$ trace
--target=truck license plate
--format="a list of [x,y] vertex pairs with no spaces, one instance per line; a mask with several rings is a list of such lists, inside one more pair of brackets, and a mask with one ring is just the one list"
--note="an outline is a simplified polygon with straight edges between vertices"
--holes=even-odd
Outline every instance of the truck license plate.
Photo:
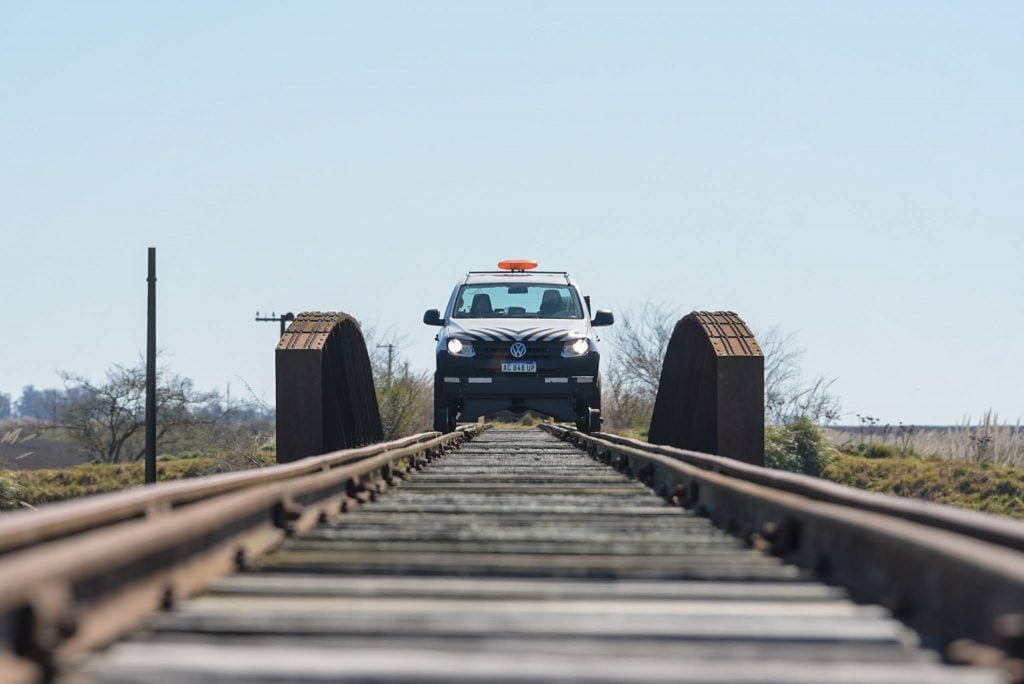
[[537,365],[535,361],[529,362],[502,362],[501,369],[503,373],[535,373],[537,370]]

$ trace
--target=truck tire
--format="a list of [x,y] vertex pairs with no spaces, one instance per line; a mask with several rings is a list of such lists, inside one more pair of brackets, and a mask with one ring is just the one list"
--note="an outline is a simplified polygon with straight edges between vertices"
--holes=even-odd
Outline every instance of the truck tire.
[[456,409],[454,405],[443,397],[435,380],[434,401],[434,412],[433,429],[438,432],[445,433],[453,432],[457,426],[456,417]]
[[438,432],[447,433],[452,432],[456,429],[457,425],[455,417],[455,409],[449,404],[444,404],[440,406],[435,406],[434,415],[434,424],[433,429]]
[[579,413],[577,414],[576,425],[578,431],[588,433],[600,431],[602,422],[601,413],[600,408],[594,408],[587,406],[579,408]]

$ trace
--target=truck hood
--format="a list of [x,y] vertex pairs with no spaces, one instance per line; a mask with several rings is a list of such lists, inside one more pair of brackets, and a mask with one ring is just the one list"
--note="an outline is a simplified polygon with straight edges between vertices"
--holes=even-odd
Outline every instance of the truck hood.
[[511,319],[475,319],[456,321],[450,320],[446,329],[446,336],[479,341],[505,341],[509,342],[522,341],[528,342],[543,341],[547,342],[571,340],[587,336],[587,323],[585,319]]

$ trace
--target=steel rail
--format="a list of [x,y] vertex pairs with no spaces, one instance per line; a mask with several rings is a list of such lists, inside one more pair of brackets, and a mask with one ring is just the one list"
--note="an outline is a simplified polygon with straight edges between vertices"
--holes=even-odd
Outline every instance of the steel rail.
[[969,536],[1003,546],[1024,551],[1024,523],[1011,518],[961,509],[952,506],[864,491],[810,476],[751,465],[734,459],[648,443],[633,439],[605,433],[595,433],[594,437],[609,442],[661,454],[700,468],[818,500],[854,507],[912,521]]
[[[885,605],[899,618],[947,647],[947,655],[955,660],[996,663],[1024,679],[1024,556],[1014,544],[1004,545],[909,518],[878,506],[866,511],[853,492],[840,497],[832,485],[821,490],[832,495],[828,500],[807,495],[815,484],[781,477],[762,468],[722,462],[715,457],[685,452],[687,460],[660,452],[664,448],[600,435],[586,435],[560,425],[541,425],[545,429],[642,482],[670,500],[708,517],[718,526],[787,561],[812,570],[827,581],[847,587],[856,598]],[[959,530],[975,529],[966,522]],[[965,515],[965,520],[974,521],[977,515]]]
[[55,503],[36,511],[20,511],[0,518],[0,556],[24,548],[134,518],[161,513],[175,507],[258,484],[330,469],[381,453],[434,439],[441,433],[427,432],[392,441],[310,457],[296,462],[240,472],[225,473],[137,488],[128,491],[102,494],[77,500]]
[[[203,498],[139,518],[110,518],[110,525],[84,528],[73,536],[47,541],[6,555],[0,565],[0,668],[11,681],[37,681],[125,633],[150,613],[195,593],[213,578],[247,565],[292,535],[300,535],[322,520],[332,519],[349,508],[376,497],[410,469],[420,467],[438,453],[475,436],[481,428],[474,427],[420,441],[421,435],[402,441],[404,446],[381,449],[376,446],[336,453],[262,471],[270,476],[223,483],[225,478],[217,476],[197,480]],[[136,492],[119,495],[139,506]],[[153,491],[173,488],[175,483],[154,486]],[[116,509],[115,495],[103,504]],[[215,479],[220,484],[203,487]],[[43,523],[50,529],[52,518]]]

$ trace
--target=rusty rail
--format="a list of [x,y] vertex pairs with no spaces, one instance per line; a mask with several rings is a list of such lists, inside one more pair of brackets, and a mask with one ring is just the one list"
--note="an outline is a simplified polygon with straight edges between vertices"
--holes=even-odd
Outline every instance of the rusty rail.
[[585,435],[565,426],[543,425],[544,429],[589,452],[592,456],[641,481],[674,503],[697,511],[725,530],[848,589],[860,600],[881,603],[911,626],[947,646],[947,654],[952,660],[998,663],[1021,679],[1024,673],[1024,523],[938,506],[874,496],[805,476],[784,474],[718,457],[659,446],[603,434]]
[[750,465],[733,459],[649,443],[638,440],[605,433],[597,433],[592,436],[612,443],[661,454],[703,469],[821,501],[854,507],[916,522],[1018,550],[1024,551],[1024,524],[1010,518],[957,508],[952,506],[865,491],[806,475]]
[[0,556],[25,547],[85,532],[91,529],[136,518],[161,514],[173,508],[247,487],[333,468],[390,450],[394,450],[436,438],[442,433],[427,432],[400,439],[359,448],[335,452],[276,467],[218,474],[200,478],[164,483],[157,487],[150,486],[48,505],[37,511],[23,510],[5,517],[0,528]]
[[340,452],[250,472],[207,477],[186,483],[170,483],[60,506],[42,512],[16,516],[0,525],[0,537],[8,551],[0,565],[0,672],[4,681],[37,681],[133,628],[148,614],[194,593],[210,580],[252,562],[291,535],[301,535],[319,521],[332,519],[350,508],[371,499],[443,451],[473,437],[483,428],[471,427],[447,434],[427,433],[381,445]]

